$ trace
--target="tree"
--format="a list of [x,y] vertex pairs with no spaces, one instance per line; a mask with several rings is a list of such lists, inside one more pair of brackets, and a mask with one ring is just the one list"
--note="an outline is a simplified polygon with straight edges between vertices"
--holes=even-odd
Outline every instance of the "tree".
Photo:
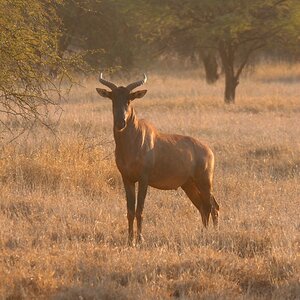
[[266,51],[264,55],[274,56],[278,59],[285,60],[291,62],[299,61],[300,57],[300,2],[296,0],[293,4],[291,11],[289,15],[289,21],[287,25],[272,39],[267,48],[263,49]]
[[[30,1],[22,0],[8,0],[0,2],[0,111],[1,135],[8,131],[15,136],[21,133],[17,130],[22,125],[21,132],[29,128],[34,124],[38,123],[49,126],[47,119],[49,112],[49,106],[57,105],[61,90],[60,84],[65,76],[68,76],[69,67],[76,62],[76,58],[70,57],[64,60],[58,55],[57,48],[59,19],[57,18],[50,1],[44,1],[34,0]],[[57,69],[57,81],[50,77],[50,73],[52,69]]]
[[220,7],[210,7],[208,10],[212,19],[207,22],[206,29],[209,25],[209,31],[212,35],[215,41],[222,63],[225,75],[225,92],[224,99],[226,103],[233,103],[235,99],[236,88],[239,83],[240,76],[250,57],[254,52],[267,46],[269,42],[282,32],[289,22],[289,17],[291,13],[293,1],[277,0],[270,0],[268,1],[231,1],[226,5],[225,9],[219,12]]
[[140,27],[143,33],[148,39],[163,42],[171,40],[180,33],[181,36],[192,37],[193,45],[187,45],[191,48],[195,48],[206,53],[218,53],[222,62],[222,66],[225,76],[225,90],[224,97],[225,103],[234,103],[235,99],[236,87],[238,86],[241,74],[254,52],[267,46],[269,42],[281,33],[289,26],[292,12],[296,9],[297,0],[255,0],[251,1],[245,0],[184,0],[178,1],[166,0],[162,1],[153,0],[151,1],[140,1],[139,8],[132,7],[132,12],[135,16],[135,20],[139,19]]
[[159,42],[165,44],[164,51],[168,53],[175,53],[180,55],[183,57],[198,58],[202,63],[204,68],[206,81],[209,84],[214,84],[219,78],[219,66],[217,60],[217,51],[213,51],[212,49],[206,49],[201,43],[201,39],[194,32],[190,30],[186,30],[179,29],[173,31],[172,35],[167,35]]
[[57,13],[61,19],[63,27],[59,45],[59,52],[61,57],[73,51],[82,50],[87,52],[86,59],[89,64],[97,68],[107,68],[115,66],[121,66],[127,70],[133,66],[135,59],[135,52],[139,49],[136,34],[137,30],[135,26],[129,26],[126,20],[127,18],[112,0],[65,0],[56,4],[56,9]]
[[216,52],[210,51],[205,51],[205,49],[201,49],[200,47],[200,56],[202,60],[205,71],[206,77],[206,82],[209,84],[214,84],[219,78],[219,74],[218,70],[219,66],[218,65]]

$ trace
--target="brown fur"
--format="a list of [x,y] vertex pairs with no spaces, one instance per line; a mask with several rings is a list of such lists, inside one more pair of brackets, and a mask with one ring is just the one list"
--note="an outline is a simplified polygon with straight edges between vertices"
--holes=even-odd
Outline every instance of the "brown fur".
[[[204,226],[208,226],[209,215],[212,215],[214,225],[217,226],[219,206],[211,193],[214,165],[214,156],[209,147],[191,137],[173,134],[165,134],[157,131],[155,127],[147,121],[138,119],[133,108],[130,103],[130,99],[132,100],[137,97],[142,97],[147,91],[140,91],[132,93],[126,92],[122,86],[106,95],[103,90],[97,89],[100,95],[113,99],[114,125],[114,137],[116,145],[115,155],[117,166],[122,176],[126,193],[127,205],[127,211],[129,226],[129,243],[131,244],[133,240],[133,221],[136,216],[138,229],[137,238],[140,242],[142,238],[142,214],[148,186],[164,190],[178,189],[180,186],[200,212]],[[121,110],[117,111],[116,106],[123,106],[122,113],[124,120],[124,128],[118,129],[117,125],[119,121],[117,115]],[[137,207],[135,207],[136,200],[135,189],[135,183],[138,183]]]

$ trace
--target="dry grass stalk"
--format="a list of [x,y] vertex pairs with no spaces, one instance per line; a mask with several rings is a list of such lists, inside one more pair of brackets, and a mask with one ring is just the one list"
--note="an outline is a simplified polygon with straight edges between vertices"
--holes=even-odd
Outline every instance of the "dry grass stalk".
[[[113,158],[112,123],[109,103],[99,100],[94,89],[97,85],[96,79],[87,81],[85,89],[78,90],[64,106],[65,111],[59,129],[59,139],[55,139],[42,129],[37,129],[34,138],[23,143],[7,146],[2,150],[0,164],[0,188],[1,192],[0,215],[0,298],[11,299],[49,298],[56,299],[160,299],[174,298],[185,299],[296,299],[300,294],[299,228],[300,168],[300,123],[299,82],[285,78],[292,78],[283,66],[266,66],[242,81],[238,91],[238,103],[234,106],[224,106],[222,102],[222,82],[211,87],[187,74],[180,78],[149,75],[149,96],[135,103],[139,116],[149,119],[161,130],[186,134],[208,141],[216,154],[215,193],[221,204],[220,229],[203,231],[199,213],[181,191],[165,192],[151,189],[146,201],[144,234],[146,242],[141,248],[127,248],[127,225],[124,192]],[[293,68],[290,73],[298,77],[298,68]]]

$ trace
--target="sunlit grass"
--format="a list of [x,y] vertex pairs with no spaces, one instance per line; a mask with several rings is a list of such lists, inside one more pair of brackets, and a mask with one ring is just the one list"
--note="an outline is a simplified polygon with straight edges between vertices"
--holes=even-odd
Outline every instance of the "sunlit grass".
[[125,199],[120,176],[114,164],[111,108],[109,101],[98,97],[94,88],[99,85],[94,78],[84,81],[85,88],[77,88],[63,106],[64,111],[56,138],[44,129],[36,129],[35,135],[2,148],[0,164],[0,189],[1,193],[0,212],[0,298],[17,299],[49,298],[60,299],[250,299],[296,299],[300,293],[299,229],[300,169],[300,112],[299,89],[295,83],[299,72],[297,66],[281,66],[264,65],[253,73],[243,77],[238,87],[236,105],[223,105],[223,80],[210,87],[193,72],[175,76],[149,74],[148,95],[143,99],[134,101],[138,116],[150,120],[159,130],[191,135],[208,143],[216,154],[214,192],[221,207],[220,230],[203,230],[199,213],[181,190],[165,191],[150,189],[145,203],[144,226],[145,243],[140,247],[127,248],[127,224]]

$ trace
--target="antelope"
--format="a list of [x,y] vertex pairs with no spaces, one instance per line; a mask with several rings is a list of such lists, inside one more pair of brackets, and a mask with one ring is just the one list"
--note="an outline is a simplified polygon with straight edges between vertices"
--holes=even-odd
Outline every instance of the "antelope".
[[[210,148],[192,137],[175,134],[168,134],[160,132],[150,123],[143,119],[139,120],[131,103],[134,99],[141,98],[146,94],[147,90],[132,91],[143,84],[148,80],[145,74],[143,79],[132,83],[126,86],[117,86],[113,83],[104,79],[101,72],[99,79],[100,83],[108,87],[110,91],[100,88],[95,88],[101,97],[112,99],[113,131],[115,143],[115,157],[117,168],[121,174],[125,190],[127,203],[128,235],[128,244],[132,246],[134,237],[133,226],[135,217],[137,222],[137,232],[136,243],[142,242],[142,225],[144,204],[148,186],[163,190],[171,190],[181,187],[200,213],[204,227],[208,227],[209,217],[211,213],[214,226],[218,226],[219,205],[212,194],[212,185],[214,166],[214,154]],[[137,201],[136,202],[135,184],[138,183]]]

